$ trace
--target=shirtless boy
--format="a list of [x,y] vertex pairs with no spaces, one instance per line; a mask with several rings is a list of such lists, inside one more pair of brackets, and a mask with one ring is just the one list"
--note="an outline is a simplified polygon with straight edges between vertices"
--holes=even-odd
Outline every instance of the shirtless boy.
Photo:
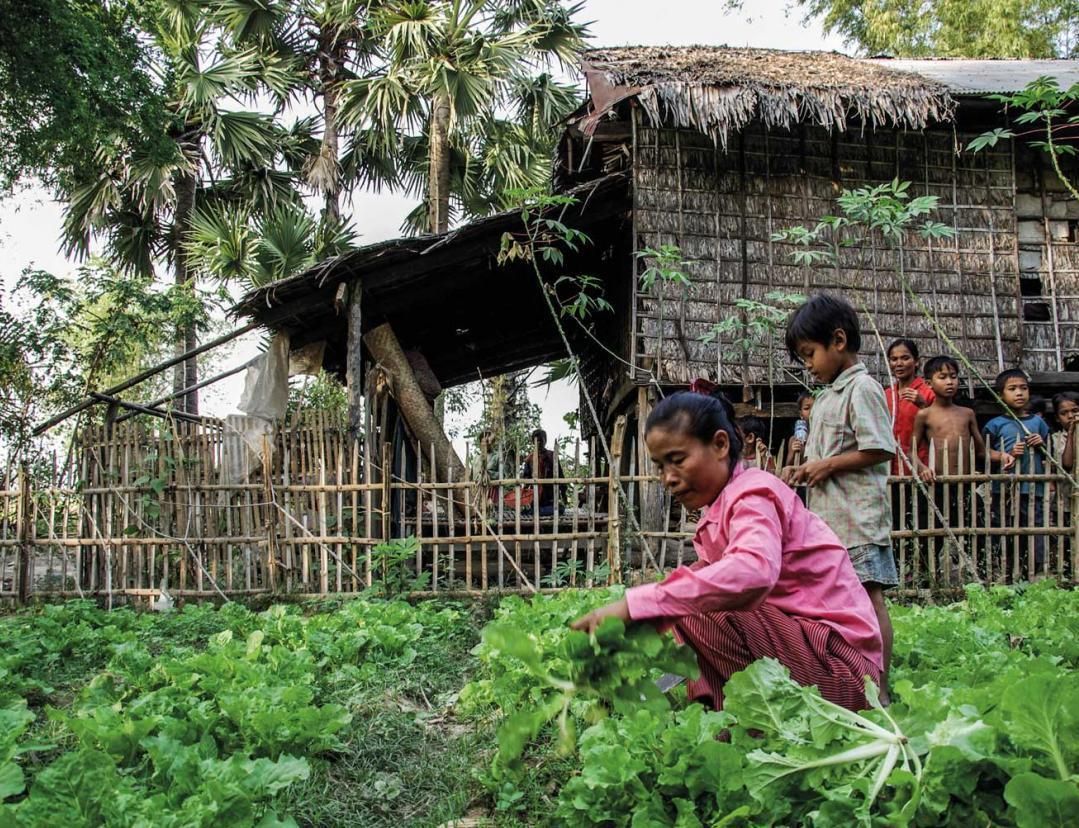
[[[928,466],[917,461],[919,477],[927,483],[935,482],[937,474],[968,474],[974,471],[970,466],[970,445],[974,447],[976,461],[985,457],[985,444],[972,410],[954,403],[959,387],[958,362],[949,356],[937,356],[926,361],[924,374],[936,396],[932,404],[917,413],[914,426],[914,438],[917,445],[928,445],[932,439],[935,452]],[[1014,463],[1014,456],[993,450],[990,455],[994,462],[1002,462],[1006,468]]]

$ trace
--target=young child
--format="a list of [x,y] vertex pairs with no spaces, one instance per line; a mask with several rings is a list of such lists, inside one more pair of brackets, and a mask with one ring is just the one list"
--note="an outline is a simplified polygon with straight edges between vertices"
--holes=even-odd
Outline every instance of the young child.
[[747,467],[761,469],[771,472],[775,472],[776,466],[775,461],[768,449],[766,424],[759,417],[748,416],[741,419],[738,423],[744,442],[744,461]]
[[[1079,438],[1079,393],[1068,391],[1053,396],[1053,411],[1058,430],[1053,433],[1050,445],[1051,455],[1062,468],[1052,470],[1058,473],[1062,470],[1074,478],[1076,474],[1076,442]],[[1058,525],[1066,526],[1071,524],[1073,484],[1066,481],[1058,484],[1057,501],[1063,518]]]
[[573,628],[592,632],[605,617],[614,616],[626,622],[647,620],[674,631],[677,638],[697,652],[701,676],[688,684],[690,698],[720,709],[723,705],[723,686],[730,676],[761,657],[773,657],[785,665],[799,684],[817,686],[825,698],[851,709],[865,708],[864,675],[878,682],[882,666],[882,646],[876,614],[855,573],[844,547],[824,522],[802,505],[793,491],[772,474],[740,464],[742,448],[728,401],[683,391],[659,402],[646,422],[646,444],[666,486],[687,509],[703,509],[694,540],[699,560],[690,567],[680,567],[662,582],[633,587],[620,599],[573,621]]
[[[885,388],[885,399],[893,425],[893,432],[897,445],[897,451],[892,463],[891,474],[907,476],[912,473],[912,438],[915,418],[919,411],[926,409],[933,402],[934,392],[918,373],[919,351],[917,344],[912,339],[900,338],[892,342],[887,349],[887,356],[894,383]],[[919,444],[919,454],[925,459],[925,447]]]
[[888,494],[888,466],[895,453],[895,444],[882,387],[858,360],[862,340],[856,312],[846,301],[829,295],[817,295],[802,306],[790,318],[786,332],[786,347],[792,358],[802,361],[807,371],[818,381],[829,385],[814,403],[813,420],[805,450],[806,463],[784,469],[784,479],[793,484],[808,484],[808,506],[834,530],[850,554],[854,568],[875,609],[883,640],[882,698],[887,698],[887,675],[891,652],[892,629],[883,592],[899,583],[890,541],[891,503]]
[[[1010,454],[1015,460],[1010,467],[1020,474],[1041,474],[1045,472],[1044,451],[1049,438],[1048,425],[1043,418],[1029,411],[1030,390],[1027,375],[1021,369],[1009,369],[1000,373],[995,380],[995,390],[1009,411],[1008,415],[996,416],[985,425],[986,443],[998,452]],[[1018,526],[1044,526],[1043,504],[1044,483],[1032,484],[1029,480],[1018,483]],[[1001,514],[1001,484],[996,480],[992,487],[992,511],[998,527],[1007,516]],[[1040,569],[1044,563],[1045,536],[1037,534],[1034,538],[1034,566]]]
[[[929,380],[934,398],[930,406],[917,413],[913,427],[913,437],[917,444],[926,448],[915,460],[915,469],[921,480],[934,486],[932,502],[941,514],[931,513],[928,499],[920,496],[915,498],[915,508],[924,515],[920,526],[933,526],[938,519],[956,526],[964,504],[959,485],[936,483],[938,475],[970,474],[985,458],[985,445],[972,409],[954,404],[959,388],[959,363],[949,356],[935,356],[925,363],[925,378]],[[990,460],[1004,463],[1007,468],[1015,459],[1009,455],[993,451]],[[945,548],[946,536],[936,536],[931,544],[938,556]],[[938,557],[938,564],[944,564]]]
[[787,445],[785,465],[795,465],[802,462],[805,444],[805,440],[808,435],[810,418],[815,400],[814,394],[807,390],[800,393],[797,399],[799,418],[795,425],[794,432]]
[[[968,474],[974,471],[970,458],[970,449],[973,444],[975,463],[985,457],[985,444],[972,409],[954,404],[959,387],[959,366],[957,361],[948,356],[938,356],[926,361],[925,376],[930,382],[934,398],[930,406],[917,413],[913,427],[913,438],[927,449],[925,458],[917,460],[917,467],[920,478],[927,483],[935,482],[937,474]],[[1002,462],[1007,469],[1015,462],[1013,456],[993,450],[990,455],[991,462]],[[934,448],[933,457],[927,455],[931,440]]]

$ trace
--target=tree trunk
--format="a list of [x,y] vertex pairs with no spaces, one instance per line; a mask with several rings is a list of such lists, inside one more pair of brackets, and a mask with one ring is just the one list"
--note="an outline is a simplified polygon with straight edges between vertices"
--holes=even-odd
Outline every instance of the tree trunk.
[[[176,176],[175,187],[177,200],[173,233],[174,283],[180,287],[187,286],[195,277],[189,267],[183,243],[190,229],[191,220],[195,207],[197,181],[195,172],[185,172]],[[173,388],[175,394],[198,383],[197,358],[193,357],[173,368]],[[175,349],[177,355],[194,349],[198,346],[196,325],[191,322],[178,327]],[[198,414],[198,391],[192,391],[176,400],[177,410],[193,414]]]
[[341,179],[338,126],[337,122],[339,105],[338,77],[342,62],[340,38],[336,29],[320,32],[319,43],[319,81],[322,93],[324,128],[318,162],[318,174],[312,183],[323,192],[324,200],[323,220],[339,224],[341,218],[340,207]]
[[440,95],[433,98],[429,135],[428,229],[434,233],[445,233],[449,227],[450,148],[449,143],[450,104],[447,97]]
[[[387,322],[367,332],[364,341],[373,360],[381,365],[392,379],[392,394],[412,435],[419,443],[423,452],[429,451],[433,444],[437,478],[442,481],[448,481],[451,473],[453,480],[462,481],[466,470],[441,425],[436,420],[433,409],[422,389],[413,369],[404,353],[392,328]],[[460,509],[463,505],[455,501],[455,505]]]

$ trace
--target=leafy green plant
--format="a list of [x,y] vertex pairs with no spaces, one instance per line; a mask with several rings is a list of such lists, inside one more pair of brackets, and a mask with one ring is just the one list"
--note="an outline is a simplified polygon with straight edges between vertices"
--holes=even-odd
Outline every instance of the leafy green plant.
[[1073,198],[1079,200],[1079,190],[1061,168],[1060,156],[1077,156],[1079,149],[1070,141],[1079,122],[1079,115],[1071,114],[1068,109],[1079,99],[1079,82],[1063,89],[1057,79],[1049,76],[1041,76],[1016,93],[991,95],[987,98],[1004,104],[1005,110],[1020,110],[1014,121],[1016,126],[1031,126],[1031,129],[1018,132],[1009,128],[995,128],[972,139],[967,146],[968,151],[977,152],[997,145],[1001,140],[1039,136],[1045,140],[1028,140],[1029,144],[1044,151],[1049,157],[1054,170]]
[[664,244],[656,248],[647,247],[634,253],[635,257],[646,262],[646,266],[639,276],[640,289],[645,292],[651,291],[656,284],[672,284],[687,288],[691,283],[689,278],[683,270],[690,262],[683,260],[681,250],[677,245]]
[[800,294],[781,291],[770,291],[764,295],[765,302],[744,298],[735,299],[734,308],[737,312],[726,316],[722,321],[716,324],[700,340],[707,344],[720,340],[740,355],[743,362],[743,390],[746,400],[751,395],[748,365],[749,356],[754,348],[765,348],[768,367],[769,386],[773,386],[775,371],[775,337],[785,325],[792,309],[804,302],[806,297]]
[[372,587],[376,594],[392,597],[426,589],[430,586],[431,573],[426,571],[415,574],[415,563],[420,547],[419,541],[412,535],[405,538],[396,539],[377,545],[371,550],[375,569],[382,574]]
[[566,752],[573,751],[576,741],[575,721],[570,714],[571,706],[577,706],[576,713],[586,719],[604,715],[610,710],[621,712],[640,706],[652,709],[666,709],[670,704],[653,680],[665,670],[696,677],[696,659],[692,652],[675,644],[648,625],[633,625],[628,630],[620,620],[606,619],[592,635],[571,630],[553,652],[544,652],[526,631],[506,625],[490,625],[484,632],[484,642],[488,648],[517,660],[545,689],[541,703],[511,713],[499,728],[497,765],[512,765],[518,761],[526,745],[548,723],[556,720],[559,748]]
[[[477,651],[484,669],[461,693],[462,708],[473,717],[493,707],[503,715],[499,752],[484,778],[498,806],[513,812],[537,800],[533,785],[558,792],[553,824],[606,826],[665,825],[872,825],[996,824],[1026,826],[1069,823],[1079,754],[1073,711],[1079,706],[1075,644],[1079,623],[1073,611],[1077,595],[1048,583],[1025,590],[969,588],[967,602],[949,607],[892,607],[897,632],[892,706],[855,713],[828,702],[815,689],[797,685],[778,662],[762,659],[725,683],[725,709],[717,714],[692,705],[656,703],[647,687],[634,696],[633,681],[616,678],[620,648],[588,647],[586,659],[578,661],[565,621],[602,601],[571,590],[556,596],[504,602]],[[592,722],[576,738],[577,768],[568,776],[557,751],[570,751],[573,726]],[[577,666],[605,661],[597,682],[580,684],[571,678]],[[576,694],[566,709],[564,693]],[[593,691],[606,701],[592,704]]]

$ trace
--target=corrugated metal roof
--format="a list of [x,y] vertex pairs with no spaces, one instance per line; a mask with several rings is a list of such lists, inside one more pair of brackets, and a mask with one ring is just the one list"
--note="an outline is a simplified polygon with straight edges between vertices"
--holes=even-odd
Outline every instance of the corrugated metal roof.
[[966,95],[1016,92],[1043,75],[1055,77],[1063,89],[1079,82],[1079,60],[1052,60],[1006,59],[984,60],[962,59],[908,59],[870,58],[865,61],[889,68],[916,73],[946,85],[953,94]]

